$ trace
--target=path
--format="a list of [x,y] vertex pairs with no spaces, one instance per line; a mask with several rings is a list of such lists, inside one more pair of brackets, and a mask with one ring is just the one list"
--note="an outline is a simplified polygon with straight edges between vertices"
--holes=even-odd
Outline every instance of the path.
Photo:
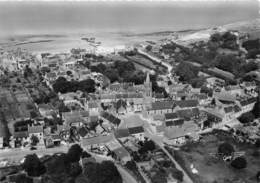
[[[0,150],[0,161],[8,160],[8,161],[12,162],[21,163],[21,159],[22,161],[26,155],[35,153],[36,154],[39,156],[48,155],[52,155],[56,153],[65,153],[68,151],[69,147],[69,144],[68,146],[64,145],[65,146],[61,146],[52,148],[38,148],[37,150],[21,149],[20,148],[12,149]],[[119,164],[115,163],[115,164],[119,171],[124,182],[125,183],[137,183],[136,179]],[[100,162],[106,160],[112,160],[113,162],[113,159],[109,157],[97,155],[93,153],[90,154],[93,155],[98,162]]]
[[171,73],[173,67],[168,63],[163,61],[160,59],[154,56],[153,56],[146,52],[140,49],[137,49],[137,52],[141,54],[146,56],[152,60],[158,63],[161,63],[163,66],[167,67],[169,74]]
[[183,177],[183,183],[193,183],[193,181],[191,179],[185,171],[175,160],[169,152],[164,148],[164,144],[160,141],[159,142],[158,136],[155,135],[150,133],[149,131],[145,131],[148,133],[146,133],[147,137],[148,137],[154,141],[165,153],[171,160],[176,166],[176,168],[182,171],[184,176]]

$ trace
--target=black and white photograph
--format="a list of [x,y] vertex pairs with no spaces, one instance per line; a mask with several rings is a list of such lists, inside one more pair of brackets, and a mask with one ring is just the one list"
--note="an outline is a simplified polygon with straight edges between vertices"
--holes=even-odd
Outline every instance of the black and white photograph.
[[0,183],[260,183],[260,0],[55,0],[0,0]]

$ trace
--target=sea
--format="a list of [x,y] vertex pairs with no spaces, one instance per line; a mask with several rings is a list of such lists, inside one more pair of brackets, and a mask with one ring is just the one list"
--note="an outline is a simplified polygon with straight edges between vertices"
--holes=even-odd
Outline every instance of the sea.
[[116,48],[120,49],[132,44],[148,40],[152,41],[154,40],[161,39],[166,36],[160,33],[184,30],[195,30],[224,25],[236,22],[251,20],[259,17],[259,5],[257,0],[221,1],[196,1],[133,1],[129,2],[113,1],[107,2],[103,1],[95,2],[80,2],[76,1],[64,2],[0,2],[0,47],[5,49],[22,48],[35,53],[50,52],[67,52],[73,48],[83,48],[88,49],[92,47],[88,43],[80,38],[95,37],[97,42],[102,42],[98,49],[106,51]]

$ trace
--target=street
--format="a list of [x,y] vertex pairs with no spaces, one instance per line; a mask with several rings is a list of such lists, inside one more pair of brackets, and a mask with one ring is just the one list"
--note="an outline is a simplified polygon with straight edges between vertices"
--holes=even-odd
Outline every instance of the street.
[[176,168],[182,171],[184,176],[183,177],[183,182],[186,183],[193,183],[193,182],[186,172],[183,169],[175,160],[169,152],[164,148],[164,144],[162,143],[161,139],[159,139],[157,135],[152,134],[150,131],[146,130],[146,133],[147,137],[148,137],[154,141],[165,153],[171,160],[176,166]]
[[[33,151],[28,149],[12,149],[0,150],[0,161],[9,160],[7,161],[13,162],[20,163],[21,161],[26,155],[35,153],[36,154],[39,156],[50,155],[52,155],[56,153],[67,153],[69,146],[64,145],[62,146],[51,148],[41,148]],[[134,177],[130,174],[120,165],[116,163],[115,164],[118,169],[119,173],[120,173],[124,183],[137,183],[137,182]],[[98,155],[94,153],[91,153],[92,156],[99,162],[106,160],[110,160],[113,161],[113,159],[109,157],[105,156]]]

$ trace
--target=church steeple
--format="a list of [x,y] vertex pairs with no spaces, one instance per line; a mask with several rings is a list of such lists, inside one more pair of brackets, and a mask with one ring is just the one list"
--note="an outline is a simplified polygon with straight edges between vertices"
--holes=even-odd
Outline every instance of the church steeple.
[[145,93],[146,97],[152,97],[152,84],[150,80],[150,75],[147,71],[146,80],[144,81]]
[[147,84],[150,83],[150,74],[147,72],[145,83]]

